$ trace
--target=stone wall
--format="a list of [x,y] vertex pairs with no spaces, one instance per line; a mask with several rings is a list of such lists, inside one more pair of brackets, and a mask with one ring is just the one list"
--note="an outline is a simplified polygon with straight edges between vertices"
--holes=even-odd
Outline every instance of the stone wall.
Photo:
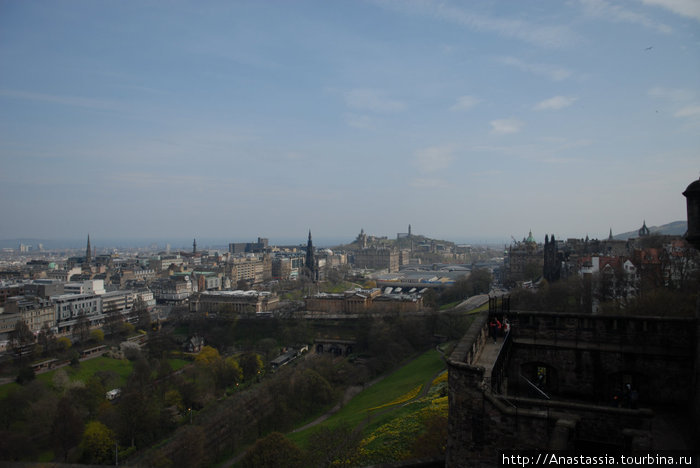
[[[505,364],[507,377],[502,394],[493,393],[485,369],[475,365],[486,339],[488,314],[483,313],[474,322],[447,361],[449,393],[448,439],[446,461],[448,467],[475,466],[495,466],[505,451],[557,449],[585,450],[593,447],[644,451],[652,448],[651,430],[655,414],[648,409],[624,408],[611,404],[610,393],[628,380],[640,391],[639,403],[673,403],[683,405],[697,397],[692,378],[698,349],[696,340],[697,326],[695,319],[581,315],[531,312],[509,312],[512,346]],[[551,380],[543,389],[552,394],[553,400],[528,398],[525,389],[533,387],[520,378],[521,372],[547,366]]]

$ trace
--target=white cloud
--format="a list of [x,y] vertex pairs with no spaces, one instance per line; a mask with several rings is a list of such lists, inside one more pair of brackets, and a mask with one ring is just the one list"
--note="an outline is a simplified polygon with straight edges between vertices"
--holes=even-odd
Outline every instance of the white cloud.
[[700,116],[700,105],[695,105],[689,106],[679,109],[674,115],[676,117],[682,117],[680,118],[691,117]]
[[558,110],[567,107],[571,106],[578,98],[573,97],[559,96],[554,96],[554,97],[544,100],[536,104],[534,107],[535,110]]
[[669,26],[656,22],[644,14],[633,11],[618,4],[614,4],[604,0],[579,0],[583,8],[585,14],[589,16],[614,22],[622,22],[635,24],[659,31],[665,33],[669,33],[673,30]]
[[404,102],[387,97],[383,91],[374,89],[362,88],[357,88],[344,93],[344,97],[347,105],[351,108],[361,110],[365,110],[380,113],[386,113],[399,112],[405,110],[407,106]]
[[458,98],[455,104],[450,107],[450,110],[457,111],[465,111],[470,109],[477,105],[480,101],[479,99],[473,96],[466,95]]
[[448,168],[454,159],[452,147],[430,147],[416,151],[414,162],[421,172],[434,172]]
[[700,21],[700,3],[696,0],[641,0],[644,4],[658,6],[665,8],[677,14],[695,19]]
[[694,99],[696,95],[694,91],[686,89],[678,88],[672,88],[654,87],[648,91],[649,96],[656,98],[664,99],[675,102],[686,102]]
[[537,64],[527,63],[514,57],[504,57],[497,60],[502,64],[514,67],[526,72],[547,78],[553,81],[561,81],[571,77],[572,72],[562,67],[546,64]]
[[566,26],[558,25],[541,25],[528,22],[521,19],[513,19],[480,14],[462,8],[463,4],[452,5],[443,0],[375,0],[376,3],[386,8],[403,13],[428,16],[444,21],[460,25],[477,32],[488,32],[497,34],[503,37],[516,39],[542,47],[565,47],[580,41],[579,36]]
[[522,121],[515,119],[500,119],[489,122],[492,128],[491,133],[495,135],[509,134],[516,133],[520,131],[524,124]]

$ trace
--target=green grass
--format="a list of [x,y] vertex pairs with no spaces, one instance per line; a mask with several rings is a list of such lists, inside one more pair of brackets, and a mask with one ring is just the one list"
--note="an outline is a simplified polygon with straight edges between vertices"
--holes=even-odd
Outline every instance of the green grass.
[[98,371],[113,371],[120,377],[119,386],[123,385],[132,371],[133,367],[132,363],[126,359],[120,360],[102,356],[95,358],[81,361],[79,367],[67,366],[38,375],[37,378],[47,384],[52,386],[53,377],[58,370],[64,370],[67,374],[71,381],[81,381],[86,382],[92,375]]
[[458,305],[463,301],[461,300],[456,300],[458,301],[451,302],[440,306],[439,309],[440,310],[447,310],[452,308]]
[[[430,380],[439,370],[444,368],[444,362],[438,351],[432,350],[421,355],[417,358],[388,376],[376,384],[366,389],[356,396],[337,413],[322,423],[299,433],[288,434],[289,438],[301,447],[306,447],[309,435],[321,427],[331,427],[343,423],[356,427],[361,423],[367,420],[370,415],[369,409],[391,402],[399,397],[408,393],[418,385],[430,385]],[[393,414],[395,410],[400,409],[402,405],[394,406],[394,411],[388,411],[380,417],[383,419],[392,417],[389,413]],[[383,412],[383,409],[375,412],[376,413]]]

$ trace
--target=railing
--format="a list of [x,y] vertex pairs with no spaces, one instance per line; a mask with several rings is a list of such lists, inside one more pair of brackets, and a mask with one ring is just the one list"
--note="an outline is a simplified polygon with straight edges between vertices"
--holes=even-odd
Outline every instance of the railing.
[[507,366],[512,348],[512,341],[511,334],[510,332],[505,335],[502,345],[493,366],[490,378],[490,386],[493,393],[500,394],[504,393],[503,385],[505,378],[507,375]]

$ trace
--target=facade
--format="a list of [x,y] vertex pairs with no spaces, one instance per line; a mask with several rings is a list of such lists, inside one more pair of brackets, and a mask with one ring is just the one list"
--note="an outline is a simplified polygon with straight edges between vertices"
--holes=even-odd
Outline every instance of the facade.
[[238,314],[253,313],[257,314],[269,312],[275,309],[279,301],[278,295],[269,292],[253,291],[237,291],[205,291],[194,295],[190,301],[190,312],[208,315],[215,314],[224,316],[232,314]]
[[45,298],[33,296],[21,296],[10,298],[6,304],[4,313],[0,314],[0,336],[1,336],[13,330],[17,321],[24,321],[33,333],[37,334],[45,324],[52,328],[55,324],[55,307],[52,301]]
[[184,276],[175,278],[160,278],[154,281],[150,284],[150,288],[158,304],[176,304],[185,303],[193,292],[193,287],[191,282],[189,276]]
[[60,333],[70,331],[72,327],[81,315],[87,316],[92,326],[101,325],[103,319],[102,308],[102,296],[94,294],[65,294],[60,296],[56,296],[52,298],[55,306],[55,311],[56,327]]
[[418,312],[423,309],[423,302],[422,295],[418,293],[406,294],[382,293],[378,287],[371,289],[360,289],[350,290],[343,293],[321,293],[305,298],[306,310],[313,313],[320,313],[332,315],[349,314],[400,314]]
[[389,273],[399,271],[399,255],[398,251],[386,248],[377,248],[371,247],[354,252],[354,264],[355,268],[360,268],[378,270],[387,269]]

